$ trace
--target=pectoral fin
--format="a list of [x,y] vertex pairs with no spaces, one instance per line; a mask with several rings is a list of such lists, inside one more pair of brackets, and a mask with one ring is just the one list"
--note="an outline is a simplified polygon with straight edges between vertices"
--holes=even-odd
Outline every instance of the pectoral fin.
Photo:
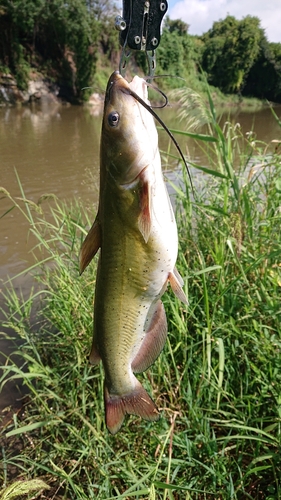
[[140,373],[145,371],[150,366],[151,366],[160,354],[165,344],[167,333],[167,323],[166,316],[163,304],[159,299],[153,313],[147,330],[145,336],[138,353],[134,359],[131,366],[134,373]]
[[169,273],[169,275],[168,279],[170,283],[172,289],[175,294],[183,303],[188,304],[188,301],[182,289],[184,282],[182,278],[176,268],[175,267],[173,273]]
[[140,214],[138,219],[138,223],[139,229],[142,234],[146,244],[150,236],[151,228],[151,192],[150,185],[147,179],[146,180],[146,175],[145,171],[140,174],[139,179],[140,204]]
[[89,357],[89,362],[93,365],[97,365],[101,361],[101,357],[95,344],[94,339],[93,341],[90,354]]
[[81,275],[90,262],[97,252],[101,245],[101,230],[100,225],[98,220],[98,216],[97,216],[83,243],[80,252],[80,258],[79,256],[80,264],[80,275]]

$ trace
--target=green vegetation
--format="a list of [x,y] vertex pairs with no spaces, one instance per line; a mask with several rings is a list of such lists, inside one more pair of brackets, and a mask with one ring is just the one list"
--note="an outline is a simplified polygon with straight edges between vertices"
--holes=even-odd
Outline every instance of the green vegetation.
[[281,98],[281,44],[272,44],[267,41],[264,31],[260,26],[260,21],[257,17],[247,16],[240,21],[236,20],[233,16],[227,16],[225,19],[214,23],[212,29],[202,36],[204,47],[202,58],[202,67],[207,74],[209,83],[220,88],[223,92],[243,94],[279,102]]
[[20,496],[26,495],[32,492],[37,492],[44,489],[49,489],[48,485],[42,481],[37,479],[26,481],[16,481],[6,488],[0,492],[0,500],[11,500],[17,498]]
[[[111,34],[113,27],[108,21],[108,15],[112,21],[112,9],[108,2],[101,3],[95,0],[71,0],[66,3],[61,0],[42,0],[30,1],[16,0],[12,3],[8,0],[3,0],[0,9],[0,67],[9,69],[15,77],[19,88],[26,89],[30,71],[38,72],[55,81],[60,85],[61,96],[70,99],[85,99],[87,95],[81,88],[93,85],[99,46],[103,45],[104,52],[108,51],[106,44],[108,38],[112,40]],[[108,8],[105,14],[103,10],[103,5]],[[109,48],[113,51],[114,46],[113,42]],[[117,37],[114,45],[118,47]]]
[[[86,87],[91,87],[96,91],[103,91],[112,69],[118,68],[120,52],[118,34],[114,28],[114,21],[116,10],[113,0],[71,0],[66,3],[61,0],[3,0],[0,9],[0,77],[10,72],[16,79],[19,89],[26,89],[30,76],[41,75],[58,84],[60,89],[60,96],[68,100],[85,101],[89,95],[89,89],[82,90]],[[187,24],[180,20],[171,20],[167,15],[164,22],[161,43],[157,50],[157,75],[162,74],[181,77],[193,89],[206,92],[202,79],[202,70],[205,74],[209,83],[225,93],[271,100],[275,102],[281,102],[281,43],[269,43],[257,17],[248,16],[239,21],[231,16],[214,23],[212,28],[201,37],[189,35]],[[183,86],[183,81],[174,77],[156,81],[166,90]],[[146,61],[144,53],[136,53],[134,62],[129,68],[133,73],[136,69],[136,64],[146,72]]]
[[[88,366],[87,359],[91,340],[95,274],[95,265],[90,265],[81,278],[78,274],[78,254],[81,242],[94,215],[80,205],[68,206],[55,199],[51,200],[45,216],[42,210],[43,196],[37,205],[27,200],[21,188],[20,199],[14,199],[2,188],[2,194],[9,197],[13,206],[25,214],[37,243],[34,249],[34,266],[29,271],[36,276],[38,287],[27,299],[19,296],[11,285],[5,292],[8,309],[5,324],[21,337],[22,345],[17,351],[22,362],[18,368],[9,357],[3,371],[2,382],[22,379],[31,393],[28,403],[2,431],[8,442],[2,446],[1,483],[9,483],[12,472],[25,479],[42,478],[51,488],[42,498],[97,500],[132,498],[148,500],[217,499],[281,500],[281,356],[280,300],[281,270],[280,264],[281,244],[280,224],[281,186],[280,141],[273,139],[270,145],[257,142],[254,136],[242,137],[238,126],[230,123],[220,126],[209,94],[209,106],[197,99],[199,114],[194,123],[188,122],[187,136],[199,141],[206,155],[205,167],[190,162],[196,188],[196,200],[192,199],[186,173],[180,174],[177,187],[177,217],[180,242],[178,268],[185,280],[185,291],[189,299],[189,307],[182,306],[169,290],[164,296],[169,328],[168,340],[161,356],[140,379],[149,382],[153,397],[162,411],[162,418],[153,425],[131,416],[116,437],[109,435],[105,427],[103,405],[103,369]],[[194,126],[207,121],[206,134],[198,134]],[[190,97],[180,89],[181,95],[188,111]],[[30,324],[36,310],[36,320]]]
[[249,16],[245,17],[242,21],[237,21],[233,16],[228,16],[224,21],[215,22],[211,30],[203,36],[205,47],[203,55],[203,67],[210,76],[210,83],[220,88],[225,92],[240,91],[253,64],[259,55],[261,41],[264,37],[263,31],[260,27],[260,22],[258,18]]

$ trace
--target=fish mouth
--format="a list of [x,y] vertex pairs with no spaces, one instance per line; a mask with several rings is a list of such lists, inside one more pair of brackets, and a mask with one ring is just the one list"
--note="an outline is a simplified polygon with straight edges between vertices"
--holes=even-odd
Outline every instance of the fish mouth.
[[173,135],[163,121],[152,108],[149,103],[146,96],[144,96],[144,99],[138,95],[135,91],[131,89],[130,84],[122,76],[119,71],[115,71],[111,76],[109,80],[106,92],[105,105],[107,105],[110,99],[111,92],[114,85],[118,85],[118,86],[122,92],[128,95],[129,94],[151,114],[165,130],[173,142],[179,153],[184,164],[186,168],[190,183],[193,194],[194,194],[194,190],[190,171],[188,165],[180,147],[177,141]]
[[[108,82],[106,93],[105,101],[106,103],[111,101],[112,91],[114,87],[116,87],[125,94],[130,95],[137,101],[142,105],[147,108],[151,109],[147,101],[147,95],[143,86],[137,84],[143,80],[141,79],[135,80],[136,76],[129,84],[117,69],[111,76]],[[135,87],[132,90],[131,86]],[[141,90],[141,92],[138,91]]]

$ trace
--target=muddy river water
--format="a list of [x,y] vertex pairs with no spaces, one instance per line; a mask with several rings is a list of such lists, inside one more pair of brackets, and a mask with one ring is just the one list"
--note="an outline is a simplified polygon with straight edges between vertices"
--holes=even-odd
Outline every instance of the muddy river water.
[[[26,197],[36,202],[43,194],[52,193],[69,202],[76,198],[89,202],[96,202],[98,193],[99,147],[101,116],[96,108],[40,104],[40,106],[15,108],[0,108],[0,186],[5,188],[13,196],[21,196],[15,170],[24,189]],[[32,261],[27,223],[17,210],[9,211],[12,203],[0,194],[0,291],[6,287],[5,282],[27,268]],[[231,118],[235,122],[239,122],[244,132],[254,130],[258,139],[265,142],[281,138],[281,131],[268,108],[255,112],[235,111]],[[11,386],[6,386],[0,394],[0,410],[19,396],[17,390]],[[170,128],[180,128],[178,121],[176,107],[161,111],[161,116]],[[25,295],[33,284],[29,275],[24,274],[14,280],[13,285],[17,290],[21,289]],[[189,139],[188,150],[194,160],[200,162],[201,151]],[[6,340],[0,338],[0,352],[8,353],[11,346]],[[167,136],[160,132],[160,146],[162,150],[167,149],[168,141]],[[181,137],[179,143],[186,152],[186,139]],[[0,331],[4,331],[3,324],[3,317],[0,316]],[[0,292],[0,307],[5,307],[3,300]],[[276,113],[281,117],[281,108],[276,108]],[[0,359],[0,364],[4,362],[3,355]]]

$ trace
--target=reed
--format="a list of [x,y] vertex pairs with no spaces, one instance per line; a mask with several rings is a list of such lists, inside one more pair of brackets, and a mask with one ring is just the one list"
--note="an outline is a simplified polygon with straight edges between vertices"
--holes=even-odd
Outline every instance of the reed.
[[[190,162],[191,171],[196,171],[196,199],[192,198],[188,179],[184,171],[179,173],[179,181],[175,186],[177,198],[176,209],[180,243],[178,268],[185,281],[185,292],[189,299],[189,307],[184,306],[168,291],[164,296],[169,328],[168,340],[160,357],[141,378],[152,390],[152,395],[162,412],[161,420],[152,424],[131,416],[116,437],[109,435],[104,424],[102,369],[89,367],[87,360],[91,339],[95,276],[95,263],[79,278],[77,257],[82,240],[93,216],[80,204],[68,206],[55,199],[49,200],[47,210],[28,202],[21,187],[21,200],[11,199],[11,205],[22,211],[30,222],[30,229],[36,239],[33,267],[26,271],[33,273],[37,283],[27,299],[18,296],[11,285],[4,291],[8,308],[3,326],[11,328],[22,338],[22,346],[16,351],[22,362],[17,367],[9,357],[2,371],[1,384],[22,378],[30,393],[26,406],[1,432],[8,440],[2,440],[3,467],[0,472],[3,485],[11,481],[11,474],[16,468],[19,479],[42,479],[51,488],[31,498],[76,499],[147,499],[152,500],[213,499],[281,499],[281,355],[280,298],[281,276],[280,258],[281,250],[281,158],[278,142],[272,141],[271,146],[258,143],[253,134],[243,137],[238,126],[230,123],[220,124],[210,97],[204,111],[209,117],[206,133],[200,134],[193,128],[185,133],[201,143],[206,158],[203,166]],[[20,444],[15,452],[14,439]]]

